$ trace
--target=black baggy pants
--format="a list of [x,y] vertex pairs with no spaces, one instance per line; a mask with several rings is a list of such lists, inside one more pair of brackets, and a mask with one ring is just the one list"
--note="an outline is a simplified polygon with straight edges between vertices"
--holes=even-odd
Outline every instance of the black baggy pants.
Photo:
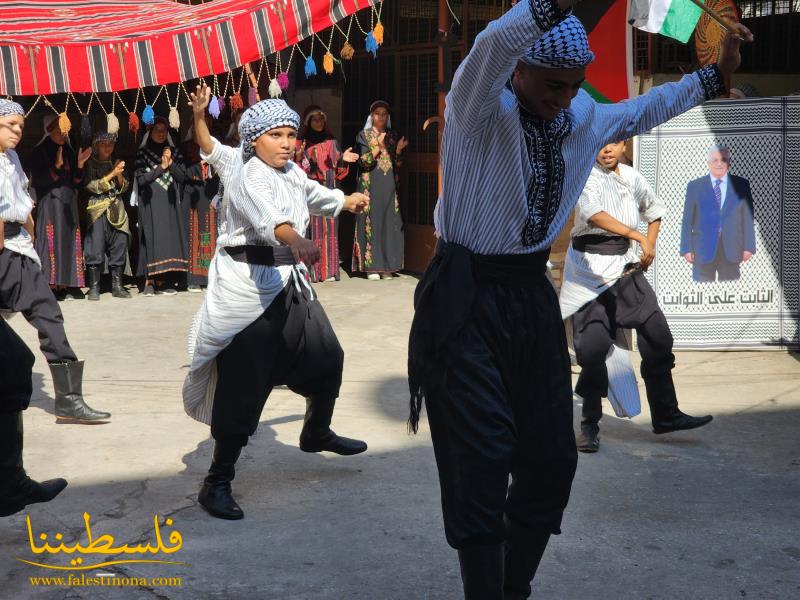
[[64,329],[62,313],[45,277],[37,263],[28,257],[3,248],[0,252],[0,310],[22,313],[26,320],[37,329],[42,352],[49,363],[70,362],[78,360],[69,343]]
[[0,413],[13,413],[27,409],[32,393],[32,370],[35,360],[34,355],[23,341],[6,322],[4,318],[0,316]]
[[87,266],[102,265],[107,258],[109,268],[124,268],[126,261],[126,255],[129,241],[127,234],[113,227],[105,213],[89,226],[84,241],[84,250],[85,262]]
[[286,385],[294,392],[312,400],[337,398],[341,384],[344,353],[320,302],[307,299],[308,290],[298,291],[291,280],[260,317],[234,337],[231,343],[217,357],[217,381],[212,412],[211,433],[215,440],[228,440],[243,446],[247,444],[247,438],[255,433],[266,401],[273,388],[278,385]]
[[[673,338],[666,319],[658,306],[657,297],[641,271],[637,271],[623,278],[573,315],[573,342],[577,361],[582,369],[574,391],[583,398],[582,423],[597,423],[602,418],[601,398],[608,395],[608,376],[605,363],[609,350],[616,340],[619,328],[636,329],[638,346],[641,357],[641,375],[647,387],[651,413],[654,419],[677,406],[672,383],[671,371],[674,367]],[[662,393],[651,393],[658,389]]]
[[[439,475],[445,531],[448,543],[456,549],[502,542],[505,538],[504,515],[526,530],[539,533],[558,533],[578,460],[572,423],[570,360],[556,294],[544,275],[545,255],[536,273],[513,265],[519,257],[510,258],[511,269],[503,275],[505,257],[487,257],[485,264],[461,247],[448,244],[431,265],[417,288],[423,290],[416,307],[415,321],[421,330],[458,308],[443,299],[449,296],[457,304],[466,293],[470,298],[460,330],[443,365],[444,376],[423,381],[425,402]],[[426,345],[413,326],[409,351],[413,362]],[[425,288],[447,285],[458,281],[459,288],[431,294],[427,301]],[[474,268],[458,270],[470,261]],[[447,258],[449,252],[457,253],[454,261]]]

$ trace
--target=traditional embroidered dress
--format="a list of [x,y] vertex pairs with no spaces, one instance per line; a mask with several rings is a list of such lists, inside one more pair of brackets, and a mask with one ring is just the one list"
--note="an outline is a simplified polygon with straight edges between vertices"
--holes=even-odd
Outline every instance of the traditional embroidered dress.
[[[630,101],[609,105],[596,103],[585,91],[580,91],[567,109],[548,122],[522,109],[508,82],[519,60],[549,68],[580,68],[593,60],[581,22],[560,12],[554,0],[522,0],[481,32],[457,72],[447,99],[441,156],[442,190],[434,216],[440,248],[415,292],[415,315],[409,340],[409,380],[412,400],[410,424],[414,429],[424,397],[439,471],[446,538],[458,550],[466,583],[501,581],[507,597],[527,597],[538,560],[551,533],[559,533],[577,461],[573,426],[570,363],[557,297],[545,274],[549,248],[572,211],[600,149],[612,141],[633,137],[723,91],[720,69],[713,65]],[[503,590],[493,588],[491,597],[503,597]]]
[[397,153],[398,136],[390,129],[385,132],[384,147],[376,159],[372,151],[378,147],[378,132],[372,128],[370,116],[370,125],[357,134],[355,151],[360,155],[359,161],[358,190],[368,195],[371,202],[363,214],[357,214],[352,262],[352,270],[368,273],[395,272],[402,270],[404,262],[404,239],[403,224],[398,197],[399,169],[402,165],[402,158]]
[[170,145],[169,141],[158,144],[151,140],[148,131],[137,154],[135,176],[137,185],[136,200],[138,207],[139,260],[138,275],[147,279],[169,272],[186,272],[188,268],[188,259],[186,255],[186,228],[183,222],[180,205],[181,197],[180,185],[185,182],[186,172],[181,155],[173,146],[172,151],[172,163],[166,171],[161,167],[161,159],[164,148]]
[[[35,216],[36,250],[42,262],[42,268],[50,286],[83,287],[84,283],[84,262],[79,225],[77,199],[83,176],[82,171],[78,169],[76,155],[68,143],[58,146],[48,135],[34,149],[31,156],[31,177],[37,200]],[[60,147],[62,154],[63,166],[56,168],[56,157]],[[45,121],[45,132],[54,120],[56,115],[50,115]]]
[[220,178],[214,169],[204,160],[187,166],[183,194],[182,205],[188,228],[187,248],[188,262],[188,271],[187,284],[191,286],[205,286],[208,282],[209,267],[215,252],[217,239],[217,212],[212,204],[220,189]]
[[[310,107],[306,109],[305,126],[298,137],[295,161],[305,171],[309,178],[313,179],[330,189],[335,189],[337,181],[344,179],[349,172],[349,165],[342,160],[342,153],[330,130],[319,132],[313,130],[309,125],[310,118],[317,114],[325,114],[320,110],[309,110],[317,107]],[[324,281],[332,277],[336,280],[340,280],[339,263],[339,250],[338,219],[334,219],[311,215],[307,237],[315,242],[321,251],[321,260],[308,269],[313,283]]]

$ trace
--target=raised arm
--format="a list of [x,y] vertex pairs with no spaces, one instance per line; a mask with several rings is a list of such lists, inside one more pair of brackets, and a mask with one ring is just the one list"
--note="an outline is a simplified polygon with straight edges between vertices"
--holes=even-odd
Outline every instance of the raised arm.
[[193,132],[194,140],[200,148],[201,152],[207,154],[211,154],[213,149],[213,139],[211,135],[205,119],[205,111],[210,101],[211,93],[211,88],[204,84],[197,86],[195,92],[190,94],[190,100],[189,104],[192,109],[193,115]]
[[489,123],[490,116],[496,112],[500,98],[500,92],[510,77],[519,60],[542,35],[563,19],[566,10],[574,3],[570,0],[519,0],[513,7],[497,20],[493,21],[477,36],[471,49],[460,65],[454,77],[451,89],[447,96],[446,121],[457,125],[467,135],[479,132]]
[[306,200],[310,214],[318,216],[331,217],[329,218],[337,217],[341,211],[344,203],[344,194],[341,190],[335,189],[330,189],[311,178],[306,176],[299,166],[294,165],[305,177],[305,182],[304,187]]

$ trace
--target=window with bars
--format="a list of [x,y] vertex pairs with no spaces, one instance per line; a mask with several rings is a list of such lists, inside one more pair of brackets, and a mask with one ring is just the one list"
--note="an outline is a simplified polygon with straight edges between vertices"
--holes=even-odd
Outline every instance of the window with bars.
[[748,19],[776,15],[780,15],[792,13],[800,13],[800,0],[744,0],[738,4],[743,20]]
[[651,34],[634,28],[633,33],[634,54],[633,59],[634,62],[633,67],[635,73],[649,72],[651,68],[650,59],[650,54]]

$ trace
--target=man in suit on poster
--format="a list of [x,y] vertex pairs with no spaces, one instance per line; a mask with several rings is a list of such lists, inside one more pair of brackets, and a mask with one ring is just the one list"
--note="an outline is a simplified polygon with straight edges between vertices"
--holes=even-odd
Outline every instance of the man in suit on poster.
[[749,260],[756,251],[752,197],[750,185],[746,179],[730,174],[730,152],[726,147],[714,146],[708,150],[709,174],[689,182],[686,191],[682,228],[680,253],[693,268],[693,279],[698,282],[726,281],[737,280],[740,276],[740,264]]

